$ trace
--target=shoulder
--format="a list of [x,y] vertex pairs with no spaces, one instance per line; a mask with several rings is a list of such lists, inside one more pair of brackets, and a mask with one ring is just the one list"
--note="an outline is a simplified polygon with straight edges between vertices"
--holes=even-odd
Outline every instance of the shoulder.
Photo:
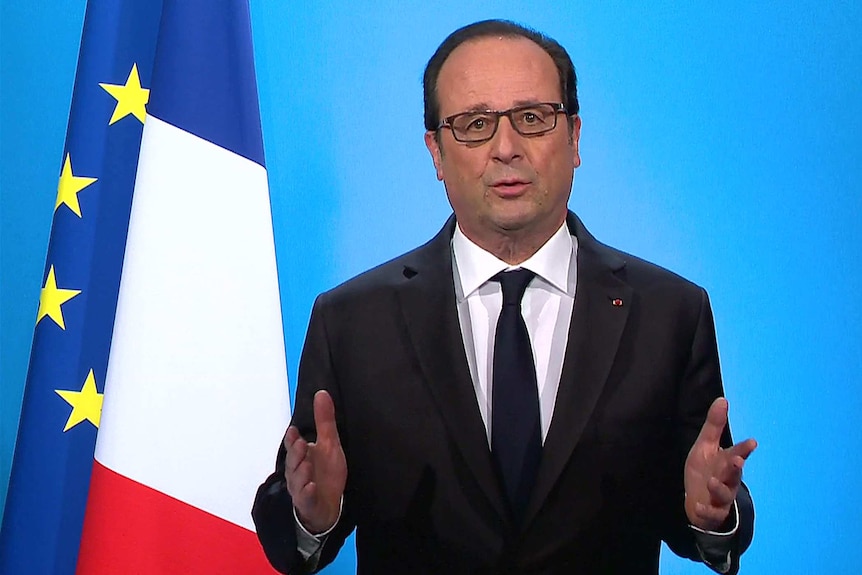
[[360,303],[366,303],[388,297],[419,274],[426,278],[432,277],[437,279],[431,284],[439,286],[439,280],[452,284],[451,237],[455,220],[451,218],[441,230],[426,243],[364,272],[321,294],[318,298],[318,304],[341,305]]
[[625,263],[619,275],[634,287],[642,289],[666,289],[695,294],[704,291],[701,286],[677,273],[660,265],[618,249],[603,245],[603,248],[613,253]]
[[703,289],[680,275],[652,262],[610,246],[597,240],[574,213],[569,212],[567,223],[572,234],[578,239],[578,275],[590,277],[602,277],[609,271],[612,275],[635,288],[661,288],[676,289],[688,292],[699,292]]
[[708,298],[705,289],[679,274],[664,267],[635,255],[607,245],[595,239],[586,229],[580,221],[576,219],[572,227],[578,239],[578,282],[584,281],[610,285],[624,285],[630,288],[638,301],[665,313],[680,314],[697,317],[704,307],[709,307]]
[[322,293],[320,297],[327,300],[340,300],[366,296],[395,287],[409,274],[410,262],[415,259],[417,251],[422,250],[421,246],[365,271]]
[[[578,294],[583,289],[592,296],[585,300],[591,304],[602,306],[603,294],[610,298],[621,297],[628,311],[627,324],[634,332],[651,341],[650,345],[667,345],[672,348],[689,349],[692,341],[699,337],[705,337],[704,341],[714,341],[714,320],[708,294],[704,288],[674,272],[630,253],[595,242],[587,249],[578,251]],[[581,275],[581,262],[615,262],[609,274],[608,268],[593,264],[599,271],[588,279]]]

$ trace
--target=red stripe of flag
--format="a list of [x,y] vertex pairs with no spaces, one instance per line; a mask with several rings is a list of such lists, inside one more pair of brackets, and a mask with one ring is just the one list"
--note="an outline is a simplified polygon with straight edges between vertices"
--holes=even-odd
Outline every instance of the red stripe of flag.
[[[77,570],[78,575],[114,575],[118,573],[133,573],[143,575],[186,575],[194,573],[221,574],[275,574],[268,563],[253,532],[127,478],[95,462],[93,470]],[[225,497],[237,497],[238,494],[225,493]]]

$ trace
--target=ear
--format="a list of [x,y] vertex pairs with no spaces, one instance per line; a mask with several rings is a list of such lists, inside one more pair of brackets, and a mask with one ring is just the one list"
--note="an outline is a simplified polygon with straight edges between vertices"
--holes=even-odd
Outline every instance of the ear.
[[428,150],[431,155],[435,168],[438,181],[443,181],[442,156],[442,151],[439,143],[437,140],[437,132],[431,131],[426,131],[425,136],[425,143]]
[[579,115],[575,115],[572,124],[572,132],[571,137],[573,153],[573,163],[575,168],[577,168],[581,165],[581,161],[579,153],[579,141],[581,125],[581,119]]

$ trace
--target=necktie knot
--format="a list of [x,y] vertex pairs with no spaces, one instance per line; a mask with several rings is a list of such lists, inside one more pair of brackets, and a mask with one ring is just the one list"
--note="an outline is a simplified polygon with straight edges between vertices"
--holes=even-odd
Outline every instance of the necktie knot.
[[491,280],[498,281],[501,285],[503,297],[503,306],[510,306],[508,305],[520,306],[520,304],[526,289],[531,280],[535,277],[535,273],[529,270],[521,268],[517,270],[501,272],[495,275]]

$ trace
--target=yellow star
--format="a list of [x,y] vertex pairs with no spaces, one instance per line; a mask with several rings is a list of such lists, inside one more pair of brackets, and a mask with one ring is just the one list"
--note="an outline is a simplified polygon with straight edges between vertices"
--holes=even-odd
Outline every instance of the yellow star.
[[58,193],[54,211],[64,204],[74,213],[80,218],[82,215],[77,195],[82,190],[98,180],[95,178],[76,176],[73,173],[70,156],[68,153],[64,162],[58,186]]
[[82,391],[55,390],[68,404],[72,406],[72,410],[63,431],[65,432],[83,421],[88,420],[97,428],[99,427],[103,400],[103,395],[97,391],[95,377],[91,368],[81,390]]
[[61,306],[69,300],[81,293],[81,290],[74,290],[57,288],[53,264],[49,270],[45,285],[41,290],[39,306],[37,317],[37,324],[46,316],[50,317],[61,329],[65,330],[65,326]]
[[146,114],[146,106],[149,96],[149,90],[141,87],[140,80],[136,64],[134,64],[124,85],[119,85],[104,83],[98,84],[118,101],[109,123],[111,125],[130,114],[134,115],[142,124],[145,122]]

